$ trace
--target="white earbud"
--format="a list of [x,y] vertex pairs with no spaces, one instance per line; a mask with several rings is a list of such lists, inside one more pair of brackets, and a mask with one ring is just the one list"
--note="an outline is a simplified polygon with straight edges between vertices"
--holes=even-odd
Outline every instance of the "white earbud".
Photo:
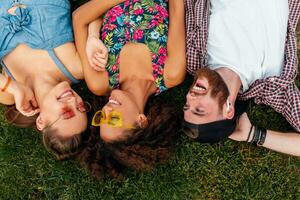
[[230,104],[229,99],[227,99],[226,104],[227,108],[226,106],[226,112],[229,112],[230,110],[231,102]]

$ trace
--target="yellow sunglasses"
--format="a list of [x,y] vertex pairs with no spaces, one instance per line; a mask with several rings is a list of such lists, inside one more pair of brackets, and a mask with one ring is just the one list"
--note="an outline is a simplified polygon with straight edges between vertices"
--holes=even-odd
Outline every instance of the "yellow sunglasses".
[[104,112],[101,109],[94,114],[92,121],[92,126],[99,126],[103,124],[106,124],[113,127],[116,127],[121,128],[119,127],[126,128],[135,129],[135,127],[130,125],[123,125],[123,120],[122,115],[120,112],[114,111],[110,112],[108,116],[106,116]]

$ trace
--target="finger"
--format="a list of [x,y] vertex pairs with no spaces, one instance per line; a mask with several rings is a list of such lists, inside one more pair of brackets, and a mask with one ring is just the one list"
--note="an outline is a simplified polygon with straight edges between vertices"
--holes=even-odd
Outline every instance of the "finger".
[[28,102],[30,101],[26,101],[21,107],[21,110],[25,111],[23,112],[28,112],[32,111],[32,107],[30,103]]
[[101,59],[104,59],[106,57],[106,53],[105,52],[101,52],[101,53],[98,52],[94,54],[94,57]]
[[104,71],[105,71],[105,68],[103,67],[99,67],[95,65],[94,65],[91,67],[95,70],[99,72]]
[[39,107],[38,106],[38,104],[34,96],[33,96],[31,100],[30,101],[31,105],[35,108]]
[[104,59],[99,59],[99,60],[95,58],[93,58],[93,61],[92,59],[94,65],[96,65],[96,66],[104,68],[106,64],[106,63]]
[[34,115],[38,114],[39,112],[40,114],[40,109],[39,108],[34,110]]
[[100,67],[93,63],[92,59],[89,60],[91,68],[95,70],[96,71],[103,71],[106,69],[102,69],[102,66],[100,66]]
[[30,116],[30,115],[32,111],[27,111],[22,109],[18,109],[21,114],[25,116]]
[[107,60],[106,59],[98,58],[94,58],[100,63],[101,63],[102,66],[105,67],[107,63]]
[[40,109],[38,108],[30,111],[23,111],[24,115],[27,116],[33,116],[39,113],[40,111]]
[[109,52],[105,51],[105,57],[106,61],[108,58],[108,53]]
[[28,112],[24,112],[24,114],[22,115],[29,117],[34,116],[36,114],[35,111],[32,111]]
[[104,65],[106,65],[107,61],[108,60],[104,58],[106,57],[102,58],[95,56],[94,59],[95,59],[100,63]]

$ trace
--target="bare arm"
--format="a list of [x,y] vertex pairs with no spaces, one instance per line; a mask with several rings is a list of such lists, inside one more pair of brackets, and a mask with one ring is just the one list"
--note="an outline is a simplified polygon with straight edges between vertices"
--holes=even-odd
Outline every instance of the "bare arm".
[[262,146],[272,150],[291,155],[298,156],[300,157],[300,134],[295,132],[293,133],[284,133],[275,131],[267,130],[267,134],[265,142]]
[[[106,71],[95,71],[89,64],[86,52],[86,44],[88,36],[88,27],[90,23],[98,18],[102,15],[109,9],[114,6],[124,1],[125,0],[91,0],[77,9],[73,14],[73,25],[75,40],[76,47],[78,51],[82,63],[85,80],[89,88],[94,94],[99,95],[103,95],[107,93],[108,85],[108,75]],[[95,31],[99,25],[99,21],[91,24],[90,31]],[[98,28],[97,32],[100,30]],[[96,32],[93,34],[97,34]]]
[[164,79],[167,87],[171,88],[179,84],[184,80],[186,72],[186,59],[185,52],[186,54],[185,41],[185,34],[184,1],[182,0],[169,0],[169,28],[167,48],[168,52],[168,57],[166,61],[165,66]]
[[88,37],[93,37],[100,38],[100,33],[99,31],[102,25],[103,21],[103,19],[101,18],[99,18],[95,20],[89,24],[88,29]]
[[[11,85],[9,85],[9,86],[5,92],[0,92],[0,103],[4,104],[5,105],[10,105],[14,104],[14,98],[12,94],[13,90],[12,92],[13,89]],[[0,74],[0,88],[2,89],[4,86],[7,80],[7,78],[2,74]]]
[[[279,152],[287,154],[296,156],[300,156],[300,133],[292,132],[294,133],[285,133],[276,131],[268,130],[267,131],[266,137],[265,141],[262,146],[269,149]],[[229,138],[238,141],[247,141],[248,137],[251,127],[251,123],[246,113],[244,113],[240,118],[238,122],[237,128],[233,134],[229,136]],[[249,140],[250,142],[253,135],[253,130],[250,135]]]

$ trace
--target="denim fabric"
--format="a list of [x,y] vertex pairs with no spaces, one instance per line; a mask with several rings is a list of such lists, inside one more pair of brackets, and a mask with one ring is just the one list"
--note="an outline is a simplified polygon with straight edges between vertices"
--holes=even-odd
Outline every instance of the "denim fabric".
[[[74,40],[72,28],[70,4],[68,0],[0,0],[0,60],[9,53],[19,44],[23,43],[35,49],[39,49],[50,50],[65,43],[70,42]],[[22,4],[26,6],[26,8],[17,8],[15,12],[16,15],[12,15],[7,12],[12,6]]]

